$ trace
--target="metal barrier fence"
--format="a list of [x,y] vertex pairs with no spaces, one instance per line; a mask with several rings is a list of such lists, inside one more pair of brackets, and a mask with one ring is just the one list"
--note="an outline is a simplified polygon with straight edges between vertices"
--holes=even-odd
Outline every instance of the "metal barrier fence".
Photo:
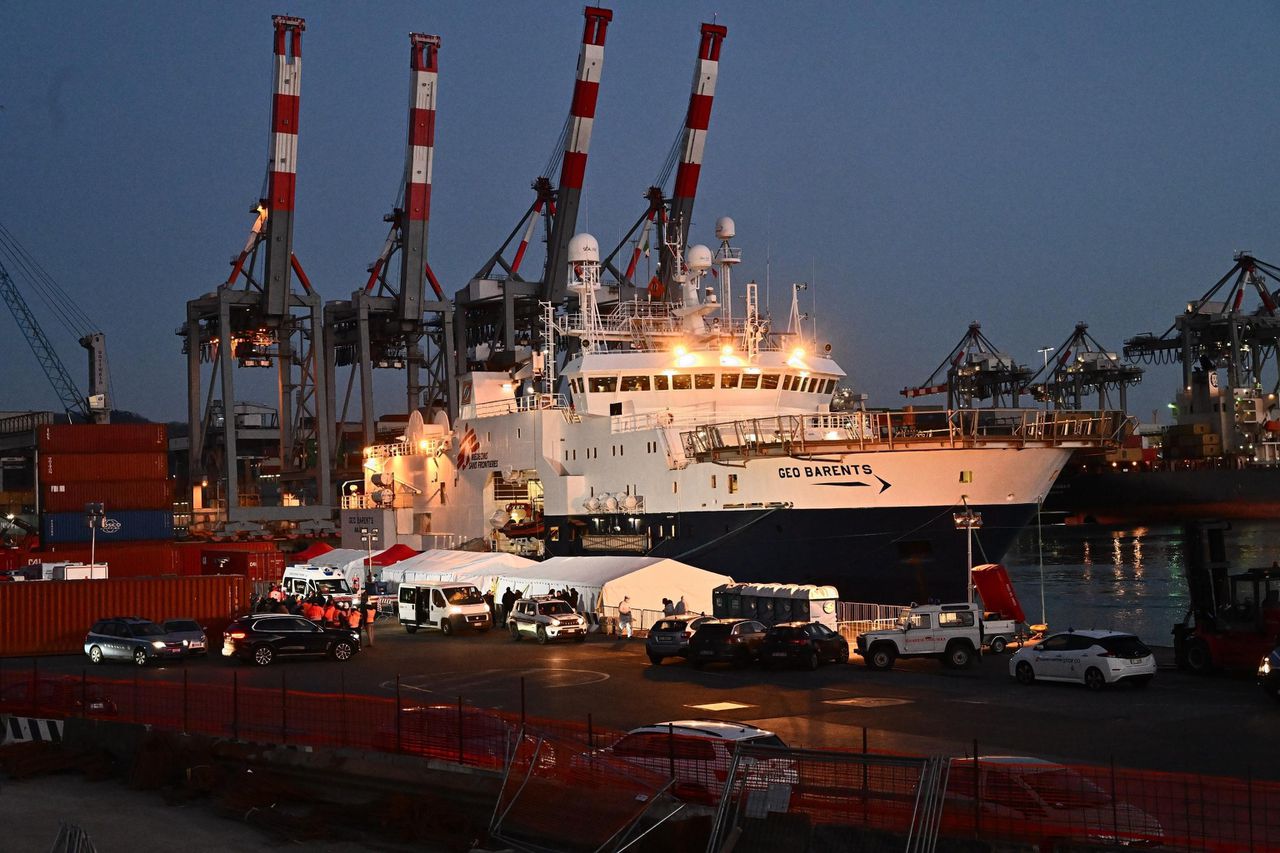
[[[580,722],[538,718],[519,712],[504,712],[471,706],[461,701],[421,701],[401,693],[385,697],[346,693],[340,667],[338,692],[314,693],[290,689],[284,669],[276,686],[249,686],[235,669],[208,680],[156,681],[135,672],[130,679],[43,674],[34,663],[30,668],[0,667],[0,715],[39,718],[82,718],[144,724],[156,729],[286,745],[347,748],[411,755],[503,773],[503,791],[494,814],[494,832],[505,837],[552,837],[548,820],[572,837],[609,847],[666,819],[689,803],[717,808],[712,841],[749,831],[758,838],[803,836],[816,848],[850,830],[907,835],[913,849],[929,849],[936,838],[975,838],[1041,846],[1136,844],[1222,853],[1280,849],[1280,782],[1057,763],[1027,757],[936,759],[931,771],[923,758],[867,750],[847,750],[810,751],[773,747],[750,747],[657,731],[630,734],[595,725],[590,715]],[[561,806],[567,802],[593,806],[573,809],[570,820]]]

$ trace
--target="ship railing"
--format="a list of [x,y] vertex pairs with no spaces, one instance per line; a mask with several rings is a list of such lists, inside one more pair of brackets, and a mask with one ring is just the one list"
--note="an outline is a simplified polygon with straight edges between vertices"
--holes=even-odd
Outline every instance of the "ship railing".
[[412,507],[414,495],[409,492],[403,492],[397,491],[389,501],[378,502],[373,495],[359,494],[343,495],[340,500],[341,508],[351,510],[408,509]]
[[648,412],[615,416],[611,417],[611,432],[620,433],[670,427],[692,426],[705,423],[716,414],[715,402],[706,402],[672,411]]
[[544,410],[569,409],[569,403],[566,395],[537,393],[500,400],[461,406],[460,419],[486,418],[515,413]]
[[362,456],[367,459],[381,459],[397,457],[437,455],[448,450],[451,443],[451,438],[422,439],[416,442],[404,441],[375,445],[365,448]]
[[946,411],[845,412],[808,415],[785,415],[701,424],[680,433],[686,455],[693,457],[707,454],[772,455],[806,452],[807,448],[819,449],[827,442],[857,445],[858,449],[909,449],[917,447],[958,447],[994,444],[1021,446],[1038,444],[1105,447],[1116,443],[1133,420],[1120,412],[983,409]]
[[40,426],[54,423],[54,414],[50,412],[30,412],[6,417],[0,419],[0,434],[7,434],[33,431]]

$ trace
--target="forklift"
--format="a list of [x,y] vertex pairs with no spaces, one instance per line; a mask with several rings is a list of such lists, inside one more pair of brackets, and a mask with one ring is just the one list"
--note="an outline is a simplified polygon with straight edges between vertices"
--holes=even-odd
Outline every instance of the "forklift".
[[1190,523],[1184,529],[1188,558],[1186,572],[1190,603],[1189,609],[1183,621],[1173,626],[1175,660],[1179,668],[1203,674],[1219,669],[1239,672],[1255,670],[1258,664],[1280,641],[1280,565],[1274,564],[1269,568],[1256,568],[1232,575],[1226,557],[1224,536],[1230,525],[1219,521]]

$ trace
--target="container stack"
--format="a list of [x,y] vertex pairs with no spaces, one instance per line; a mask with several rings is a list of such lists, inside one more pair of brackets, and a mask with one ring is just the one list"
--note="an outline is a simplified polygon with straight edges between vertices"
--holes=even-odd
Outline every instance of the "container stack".
[[86,504],[101,503],[106,513],[95,538],[100,545],[164,541],[173,539],[172,487],[168,472],[167,429],[163,424],[95,425],[60,425],[41,426],[38,437],[39,462],[38,467],[42,544],[46,546],[90,542],[91,534],[86,515]]
[[1199,459],[1219,457],[1223,455],[1222,437],[1213,431],[1208,423],[1191,423],[1171,426],[1165,431],[1165,456],[1169,459]]

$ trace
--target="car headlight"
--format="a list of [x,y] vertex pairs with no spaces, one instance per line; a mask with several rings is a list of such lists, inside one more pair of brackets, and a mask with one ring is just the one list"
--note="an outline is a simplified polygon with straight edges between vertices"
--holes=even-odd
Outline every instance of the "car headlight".
[[184,647],[188,647],[189,645],[189,641],[185,639],[181,641],[182,646]]
[[1263,659],[1258,669],[1258,675],[1269,675],[1272,670],[1270,657],[1268,657]]
[[158,649],[163,649],[165,646],[165,642],[156,640],[151,643],[152,647]]
[[456,605],[448,606],[448,614],[460,614],[462,611],[461,607]]

